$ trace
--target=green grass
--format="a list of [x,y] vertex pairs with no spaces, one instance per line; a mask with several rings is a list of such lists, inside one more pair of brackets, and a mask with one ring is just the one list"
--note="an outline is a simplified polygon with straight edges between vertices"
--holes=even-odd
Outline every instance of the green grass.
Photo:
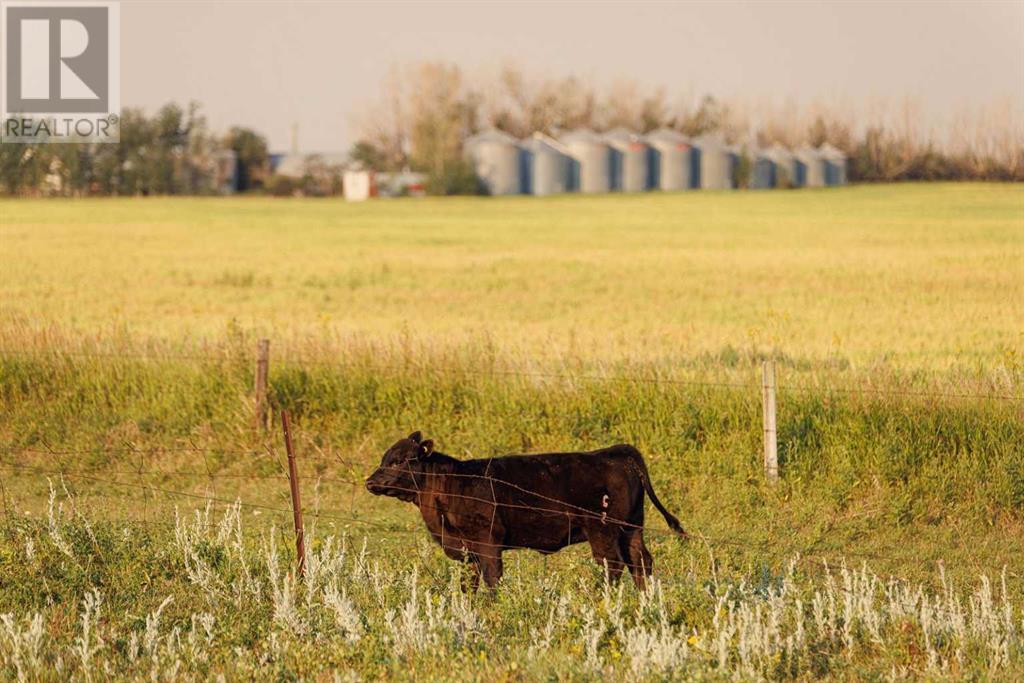
[[[822,563],[860,565],[922,585],[926,595],[971,595],[983,575],[1005,586],[1015,624],[1024,598],[1023,301],[1024,188],[1006,185],[920,185],[798,192],[402,201],[350,205],[328,200],[176,199],[0,202],[0,452],[5,526],[0,541],[0,614],[13,613],[22,637],[36,611],[52,644],[42,657],[48,671],[62,658],[71,677],[109,665],[117,676],[140,678],[180,660],[184,675],[314,679],[333,667],[367,677],[507,679],[633,677],[635,660],[649,676],[772,678],[915,676],[1016,678],[1022,658],[1019,636],[1007,636],[1007,664],[973,636],[925,634],[927,614],[893,615],[877,590],[868,601],[884,617],[880,643],[860,624],[851,639],[820,632],[795,652],[772,649],[746,661],[733,637],[724,669],[710,648],[717,600],[744,581],[734,604],[768,609],[766,586],[780,586],[789,561],[798,557],[792,591],[809,614],[814,592],[826,590]],[[447,560],[430,544],[412,507],[372,496],[359,485],[391,441],[417,428],[458,458],[635,443],[646,455],[659,496],[697,537],[681,545],[652,517],[650,544],[667,590],[661,607],[643,607],[630,588],[622,623],[601,596],[600,572],[578,546],[546,558],[515,551],[503,591],[471,601],[484,622],[471,638],[459,635]],[[324,533],[343,533],[389,576],[372,588],[356,565],[340,564],[332,585],[346,589],[361,616],[365,636],[356,647],[325,615],[325,587],[301,589],[298,623],[280,617],[281,576],[271,580],[266,548],[270,525],[290,525],[279,428],[264,436],[252,429],[252,354],[260,336],[272,338],[270,388],[275,413],[286,407],[294,419],[308,517]],[[243,508],[244,543],[196,540],[212,574],[196,580],[190,554],[167,524],[202,502],[167,491],[265,506]],[[168,594],[165,629],[187,634],[202,613],[214,615],[217,635],[188,654],[170,646],[132,661],[129,642]],[[761,464],[760,362],[767,357],[778,365],[781,482],[765,484]],[[419,591],[446,611],[434,654],[397,644],[393,627],[408,604],[413,571]],[[105,648],[93,667],[76,660],[83,596],[94,587],[106,599]],[[695,657],[661,670],[654,654],[625,650],[657,632],[662,609],[672,626],[672,648],[696,634]],[[546,657],[528,649],[562,595],[570,604]],[[249,605],[241,609],[219,591],[237,581],[245,563],[259,569]],[[0,675],[15,676],[14,661],[12,627],[0,634]],[[48,478],[62,495],[65,517],[51,521]],[[586,624],[605,624],[589,660]],[[408,613],[427,620],[426,605]]]

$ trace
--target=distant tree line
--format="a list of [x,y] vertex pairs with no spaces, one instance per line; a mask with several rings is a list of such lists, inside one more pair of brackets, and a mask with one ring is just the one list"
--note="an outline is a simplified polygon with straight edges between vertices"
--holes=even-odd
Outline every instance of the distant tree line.
[[621,126],[643,133],[667,126],[692,137],[715,132],[747,152],[776,143],[792,148],[829,143],[848,155],[850,181],[883,182],[906,180],[1024,180],[1024,121],[1009,101],[974,107],[957,116],[943,140],[932,136],[918,106],[910,99],[893,106],[876,106],[871,114],[858,114],[852,107],[816,104],[805,107],[719,100],[713,97],[683,97],[671,102],[665,89],[646,90],[633,81],[619,80],[603,91],[575,77],[528,77],[519,67],[508,66],[481,82],[471,82],[456,65],[429,62],[393,69],[382,86],[379,99],[368,108],[358,123],[359,140],[350,154],[369,168],[384,170],[408,168],[428,174],[430,190],[439,194],[473,192],[477,184],[461,153],[463,140],[482,129],[494,128],[522,138],[539,131],[550,135],[584,126],[599,131]]
[[236,127],[221,136],[211,133],[197,103],[184,107],[172,103],[164,106],[149,117],[140,109],[123,109],[120,125],[120,142],[115,144],[0,144],[0,189],[4,194],[29,196],[42,195],[80,196],[89,195],[130,195],[213,194],[238,191],[259,191],[268,177],[268,152],[266,138],[250,129]]
[[[623,79],[602,90],[575,77],[532,77],[510,65],[486,78],[470,81],[456,64],[427,62],[391,69],[378,97],[357,120],[358,141],[350,150],[351,160],[378,171],[414,170],[427,175],[427,191],[434,194],[465,194],[479,192],[478,180],[463,155],[463,142],[474,133],[493,127],[520,138],[538,131],[552,135],[582,126],[601,131],[621,126],[643,133],[665,126],[693,137],[714,132],[743,149],[740,176],[749,167],[751,150],[778,143],[791,148],[828,143],[848,154],[850,181],[951,180],[1024,181],[1024,119],[1009,101],[964,109],[941,139],[933,135],[912,99],[864,113],[852,107],[817,103],[803,107],[685,95],[671,100],[665,88],[649,89]],[[341,171],[311,157],[302,179],[271,175],[267,142],[259,132],[237,126],[220,135],[210,131],[197,103],[183,107],[171,102],[150,115],[138,109],[124,109],[121,119],[121,138],[119,144],[0,144],[0,193],[11,195],[144,195],[252,192],[280,195],[340,193]]]

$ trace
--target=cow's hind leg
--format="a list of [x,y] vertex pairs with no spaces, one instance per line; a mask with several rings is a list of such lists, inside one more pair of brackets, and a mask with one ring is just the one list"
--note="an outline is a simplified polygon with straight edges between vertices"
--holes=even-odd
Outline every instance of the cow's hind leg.
[[588,530],[587,537],[590,544],[594,560],[602,566],[606,566],[609,580],[616,582],[620,577],[626,565],[618,543],[619,530],[612,528],[597,530]]
[[641,529],[625,530],[620,537],[621,549],[623,555],[628,561],[631,574],[637,587],[643,590],[646,584],[646,578],[652,574],[653,568],[653,558],[645,545]]

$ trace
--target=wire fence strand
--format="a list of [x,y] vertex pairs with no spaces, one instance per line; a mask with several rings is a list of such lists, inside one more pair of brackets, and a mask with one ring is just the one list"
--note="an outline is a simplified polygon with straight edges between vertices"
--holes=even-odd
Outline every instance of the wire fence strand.
[[[373,363],[332,360],[292,354],[286,354],[277,358],[276,363],[301,367],[352,368],[379,372],[402,373],[413,371],[453,376],[510,377],[541,379],[552,379],[569,382],[614,383],[668,385],[731,389],[736,390],[757,390],[761,385],[757,382],[746,382],[681,379],[669,376],[654,375],[581,373],[503,368],[454,368],[416,362],[398,363]],[[97,359],[124,359],[158,361],[177,360],[216,362],[255,363],[256,356],[234,352],[208,353],[154,352],[150,353],[61,350],[46,351],[0,348],[0,358],[6,356],[28,358],[47,357],[63,357]],[[799,393],[852,394],[947,399],[964,399],[1024,402],[1024,394],[1012,394],[992,392],[931,391],[909,389],[890,389],[873,386],[821,387],[779,385],[779,390]]]
[[[41,448],[34,445],[0,444],[0,451],[9,457],[0,461],[0,469],[16,476],[47,476],[164,496],[290,514],[290,509],[258,502],[179,490],[142,480],[149,478],[176,479],[192,478],[214,483],[220,480],[263,482],[287,481],[283,459],[268,442],[261,448],[244,449],[192,443],[146,447],[127,442],[117,445],[108,444],[88,449],[56,448],[44,442]],[[442,492],[448,500],[542,515],[567,520],[567,539],[572,542],[574,523],[584,540],[587,525],[608,525],[661,537],[676,536],[675,532],[608,516],[605,510],[588,508],[486,473],[448,472],[444,477],[477,485]],[[762,388],[758,382],[706,381],[653,374],[581,373],[524,369],[447,367],[425,363],[360,363],[285,354],[275,362],[287,366],[354,369],[373,372],[424,372],[458,377],[473,376],[555,380],[568,383],[624,383],[697,387],[757,392]],[[256,357],[246,353],[114,352],[79,350],[33,352],[0,348],[0,361],[7,357],[44,357],[165,362],[174,360],[202,363],[253,363]],[[779,392],[891,396],[953,400],[967,399],[1017,402],[1024,401],[1024,395],[991,392],[929,391],[868,386],[819,387],[778,385]],[[68,467],[65,460],[98,454],[131,454],[140,458],[135,469],[94,470]],[[304,515],[358,525],[388,533],[422,533],[422,529],[383,524],[352,514],[303,508]],[[455,542],[482,558],[499,559],[501,552],[525,547],[469,538],[453,533],[440,542],[445,550],[459,549],[444,542]],[[214,469],[209,456],[262,459],[273,463],[278,473],[255,472],[241,473]],[[204,471],[147,469],[147,460],[165,454],[201,455]],[[697,536],[705,543],[763,552],[778,545],[776,538],[758,542],[713,537],[697,532]],[[424,499],[414,474],[412,486],[391,485],[390,490],[416,499],[422,513],[444,513]],[[363,480],[319,473],[303,475],[302,480],[353,486],[352,501]],[[363,466],[337,455],[304,452],[299,458],[337,463],[354,472]],[[875,561],[905,563],[906,559],[846,549],[837,554]],[[9,459],[23,454],[50,458],[44,466]],[[822,553],[817,543],[794,551],[804,556]],[[6,481],[0,479],[6,517],[10,519]]]
[[[462,473],[452,473],[444,476],[493,483],[548,503],[544,506],[457,492],[444,493],[448,498],[521,511],[528,511],[567,521],[567,537],[572,540],[573,522],[580,533],[579,542],[586,540],[585,529],[587,523],[618,526],[663,538],[677,536],[676,532],[608,516],[601,511],[570,503],[523,487],[513,482],[490,476]],[[209,477],[205,472],[118,472],[91,473],[62,469],[43,469],[30,465],[20,465],[0,461],[0,470],[16,475],[55,477],[104,485],[221,505],[237,505],[244,508],[291,515],[292,509],[237,498],[233,499],[179,490],[137,481],[123,481],[124,476],[134,477],[159,475]],[[458,551],[463,548],[484,559],[500,559],[500,552],[508,550],[536,549],[529,546],[500,543],[465,537],[452,528],[442,543],[442,549]],[[311,517],[349,524],[361,525],[384,533],[423,534],[423,529],[390,525],[335,511],[305,508],[302,513]],[[777,540],[750,541],[708,535],[699,531],[693,534],[705,543],[761,552],[780,547]],[[832,556],[842,559],[848,557],[889,563],[906,564],[906,558],[849,549],[832,551]],[[822,557],[827,553],[812,546],[790,549],[806,562],[829,563]],[[355,479],[304,475],[303,480],[358,485],[365,483]],[[214,473],[212,478],[228,477],[240,480],[288,480],[280,476],[221,475]],[[390,488],[395,491],[416,496],[424,492],[422,488],[396,485]],[[420,500],[418,506],[421,512],[445,512],[442,508]],[[978,569],[996,572],[1004,569],[977,565]],[[636,570],[636,565],[623,560],[621,567]]]

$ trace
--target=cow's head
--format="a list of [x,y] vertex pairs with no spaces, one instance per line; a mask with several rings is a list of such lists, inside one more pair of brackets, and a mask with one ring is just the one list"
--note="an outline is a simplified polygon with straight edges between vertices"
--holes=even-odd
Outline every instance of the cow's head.
[[413,477],[413,471],[433,453],[433,441],[423,440],[420,432],[416,431],[404,439],[398,441],[386,451],[378,468],[366,481],[366,487],[371,494],[392,496],[407,502],[413,502],[418,484]]

